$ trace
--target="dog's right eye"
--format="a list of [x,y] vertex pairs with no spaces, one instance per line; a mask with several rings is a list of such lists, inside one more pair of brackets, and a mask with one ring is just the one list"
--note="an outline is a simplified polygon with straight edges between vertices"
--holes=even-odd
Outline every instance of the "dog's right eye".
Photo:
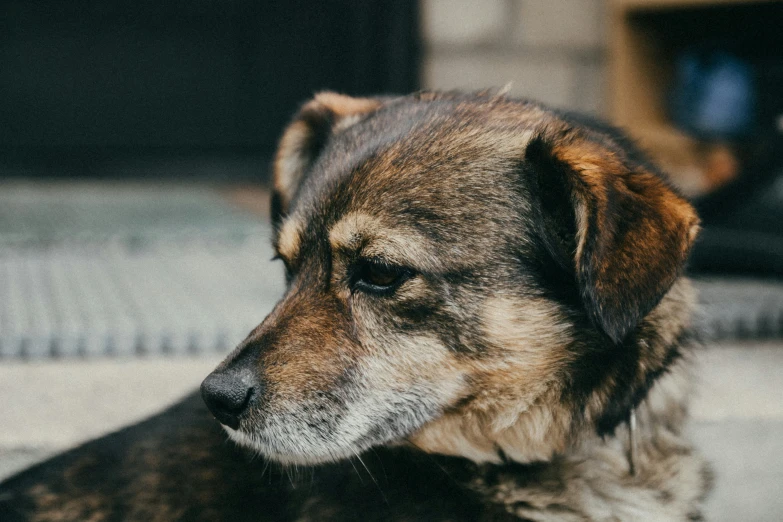
[[388,295],[392,293],[403,283],[413,275],[412,271],[408,268],[392,265],[376,260],[363,260],[354,269],[354,274],[352,278],[352,287],[365,292],[380,295]]

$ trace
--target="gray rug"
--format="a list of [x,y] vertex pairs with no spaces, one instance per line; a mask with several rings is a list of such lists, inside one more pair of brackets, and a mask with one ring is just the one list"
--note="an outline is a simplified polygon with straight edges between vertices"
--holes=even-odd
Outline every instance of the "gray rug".
[[19,185],[0,187],[0,296],[0,357],[90,356],[107,354],[120,356],[150,353],[192,353],[227,350],[240,341],[267,314],[282,292],[282,268],[271,262],[270,228],[263,220],[231,206],[212,189],[169,186],[57,185]]
[[707,340],[731,339],[783,339],[783,280],[762,280],[743,278],[704,278],[694,280],[700,296],[701,309],[695,318],[699,329]]

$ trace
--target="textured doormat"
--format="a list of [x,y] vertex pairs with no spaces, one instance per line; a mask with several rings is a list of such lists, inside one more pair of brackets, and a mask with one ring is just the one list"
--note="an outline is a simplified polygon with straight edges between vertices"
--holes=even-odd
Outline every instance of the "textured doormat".
[[695,280],[701,306],[696,318],[696,323],[705,340],[732,339],[783,339],[783,280],[765,280],[742,278],[705,278]]
[[0,354],[31,357],[105,354],[124,355],[147,353],[193,353],[228,349],[240,341],[264,318],[280,295],[283,277],[278,266],[271,266],[268,230],[259,230],[257,235],[243,239],[205,238],[179,243],[182,239],[158,239],[140,246],[117,241],[108,245],[58,247],[44,252],[29,250],[0,254],[0,292],[5,296],[0,302]]
[[88,184],[0,185],[0,301],[0,356],[27,357],[196,353],[216,350],[225,351],[236,345],[267,314],[282,292],[282,269],[271,261],[270,228],[261,218],[233,207],[213,189],[171,186]]
[[[86,184],[0,185],[0,357],[26,358],[74,356],[202,353],[230,350],[270,311],[283,289],[282,267],[271,261],[270,228],[264,219],[232,206],[213,189],[176,186]],[[783,337],[783,283],[749,280],[705,279],[696,281],[703,306],[696,323],[706,339]]]

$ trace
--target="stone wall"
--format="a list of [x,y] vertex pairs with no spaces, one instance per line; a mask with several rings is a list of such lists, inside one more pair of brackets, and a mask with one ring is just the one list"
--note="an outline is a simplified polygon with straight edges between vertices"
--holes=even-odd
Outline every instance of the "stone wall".
[[502,87],[510,82],[512,95],[531,98],[558,107],[598,114],[605,112],[606,80],[606,8],[604,0],[422,0],[422,21],[425,43],[423,67],[423,85],[427,88],[454,89],[477,89],[493,86]]

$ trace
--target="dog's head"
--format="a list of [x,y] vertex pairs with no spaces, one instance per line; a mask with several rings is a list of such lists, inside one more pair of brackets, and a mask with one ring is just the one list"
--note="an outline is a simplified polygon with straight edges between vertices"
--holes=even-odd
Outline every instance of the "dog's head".
[[276,159],[273,204],[276,252],[287,270],[288,290],[273,311],[201,386],[206,401],[233,439],[283,463],[314,463],[346,458],[373,446],[407,441],[427,451],[461,455],[478,461],[497,460],[500,451],[521,462],[545,458],[565,448],[581,429],[610,432],[644,396],[655,380],[677,356],[677,337],[687,324],[688,300],[676,281],[698,228],[696,214],[626,142],[609,128],[581,123],[533,104],[490,94],[423,93],[401,98],[357,99],[324,92],[305,105],[283,135]]

